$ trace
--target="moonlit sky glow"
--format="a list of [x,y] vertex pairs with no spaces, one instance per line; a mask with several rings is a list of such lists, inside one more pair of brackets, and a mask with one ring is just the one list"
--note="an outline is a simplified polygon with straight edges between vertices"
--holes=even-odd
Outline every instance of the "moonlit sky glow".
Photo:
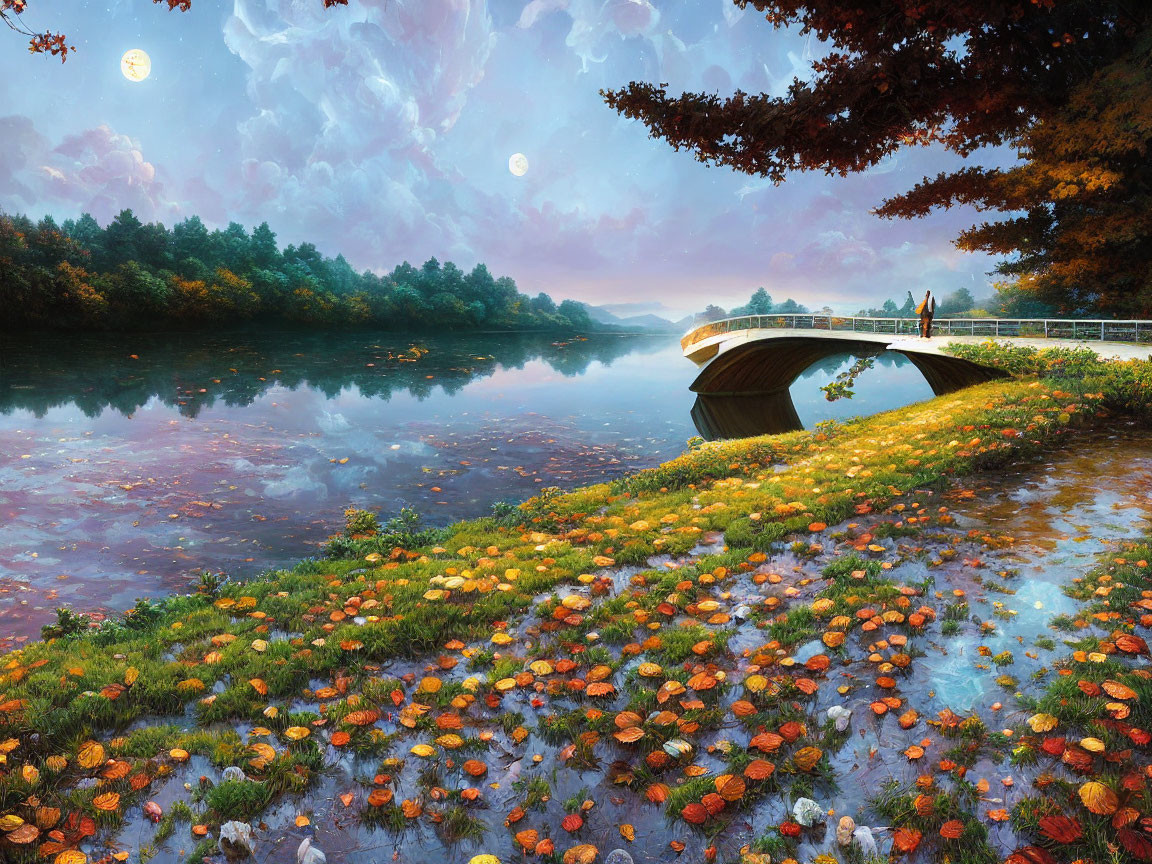
[[[644,128],[608,109],[597,92],[635,79],[669,83],[671,90],[782,91],[822,51],[820,44],[780,30],[725,0],[352,0],[350,6],[325,12],[319,0],[198,0],[187,14],[132,0],[39,3],[24,17],[31,30],[62,30],[79,50],[64,64],[23,51],[12,33],[0,59],[0,209],[63,218],[88,210],[103,224],[123,207],[167,225],[196,213],[211,225],[270,223],[282,244],[313,241],[328,255],[342,253],[357,268],[385,271],[401,261],[452,260],[466,269],[480,261],[524,290],[600,303],[661,301],[674,312],[698,310],[710,301],[730,308],[762,284],[773,296],[848,311],[930,287],[942,294],[965,285],[978,297],[988,293],[990,258],[957,252],[950,240],[974,215],[959,209],[915,222],[885,222],[868,212],[885,197],[958,162],[940,151],[908,150],[866,174],[845,179],[800,174],[782,186],[700,163],[647,136]],[[121,75],[120,56],[135,46],[152,56],[151,76],[135,84]],[[521,178],[508,171],[509,153],[526,153],[531,169]]]

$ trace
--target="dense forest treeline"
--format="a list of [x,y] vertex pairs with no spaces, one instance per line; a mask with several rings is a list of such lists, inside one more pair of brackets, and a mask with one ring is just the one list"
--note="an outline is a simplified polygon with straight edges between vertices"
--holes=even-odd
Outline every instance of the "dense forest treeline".
[[[994,283],[994,293],[978,302],[968,288],[962,287],[937,298],[936,317],[1009,318],[1033,318],[1056,317],[1059,312],[1056,308],[1037,299],[1017,283]],[[776,303],[762,286],[756,290],[747,303],[727,311],[711,304],[696,318],[698,323],[748,315],[808,314],[810,309],[791,299]],[[859,317],[915,318],[917,305],[923,297],[923,292],[913,296],[910,291],[903,299],[889,299],[877,307],[862,307],[854,314]],[[817,315],[835,315],[830,307],[814,310]]]
[[405,262],[384,276],[354,270],[342,256],[327,259],[310,243],[280,247],[266,222],[249,232],[235,221],[223,230],[210,230],[194,215],[168,229],[161,223],[143,223],[129,210],[123,210],[104,228],[89,214],[57,224],[50,216],[34,223],[25,216],[0,214],[0,329],[141,330],[268,323],[344,326],[368,325],[391,330],[585,330],[598,329],[582,305],[568,299],[558,304],[543,292],[532,298],[520,293],[511,277],[495,278],[482,263],[466,273],[453,264],[430,259],[418,268]]
[[[759,287],[752,295],[747,303],[727,311],[714,304],[709,304],[697,317],[697,322],[720,320],[724,318],[751,315],[792,314],[808,314],[810,311],[808,307],[790,298],[782,302],[775,302],[763,287]],[[824,310],[818,310],[817,314],[824,314]]]

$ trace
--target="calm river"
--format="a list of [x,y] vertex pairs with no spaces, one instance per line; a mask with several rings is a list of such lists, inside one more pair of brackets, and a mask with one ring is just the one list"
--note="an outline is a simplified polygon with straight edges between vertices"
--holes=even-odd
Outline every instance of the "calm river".
[[[390,513],[411,505],[432,525],[486,513],[494,501],[522,501],[543,486],[573,487],[651,466],[679,454],[696,431],[691,420],[693,368],[671,336],[601,336],[559,344],[552,337],[495,335],[410,339],[362,331],[354,334],[134,335],[96,338],[44,337],[5,345],[0,361],[0,646],[35,635],[59,605],[104,614],[130,606],[135,598],[185,588],[203,568],[244,576],[319,553],[319,544],[342,525],[342,510],[351,505]],[[794,402],[804,424],[893,408],[932,396],[920,373],[900,355],[889,354],[859,380],[856,399],[827,403],[819,389],[852,362],[847,356],[827,359],[806,372],[793,387]]]

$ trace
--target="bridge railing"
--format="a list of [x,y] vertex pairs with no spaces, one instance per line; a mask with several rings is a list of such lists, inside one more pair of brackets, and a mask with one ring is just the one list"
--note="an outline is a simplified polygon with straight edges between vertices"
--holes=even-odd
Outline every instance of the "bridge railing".
[[[1016,337],[1152,343],[1152,321],[1144,320],[1010,319],[994,318],[980,319],[939,318],[933,321],[933,334],[998,337]],[[881,318],[807,314],[783,314],[779,315],[741,316],[709,322],[692,330],[680,340],[683,349],[716,335],[753,329],[804,329],[916,336],[919,331],[919,320],[914,318]]]

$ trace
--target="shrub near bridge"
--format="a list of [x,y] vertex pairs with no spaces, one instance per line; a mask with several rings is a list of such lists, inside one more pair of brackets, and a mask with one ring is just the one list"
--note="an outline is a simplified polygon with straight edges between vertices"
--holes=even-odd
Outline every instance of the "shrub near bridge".
[[1016,377],[1037,376],[1051,382],[1057,389],[1077,394],[1098,393],[1101,407],[1144,418],[1152,416],[1152,359],[1123,361],[1102,358],[1091,349],[1058,347],[1040,348],[989,341],[979,344],[952,343],[944,348],[946,353],[977,364],[1002,370]]

